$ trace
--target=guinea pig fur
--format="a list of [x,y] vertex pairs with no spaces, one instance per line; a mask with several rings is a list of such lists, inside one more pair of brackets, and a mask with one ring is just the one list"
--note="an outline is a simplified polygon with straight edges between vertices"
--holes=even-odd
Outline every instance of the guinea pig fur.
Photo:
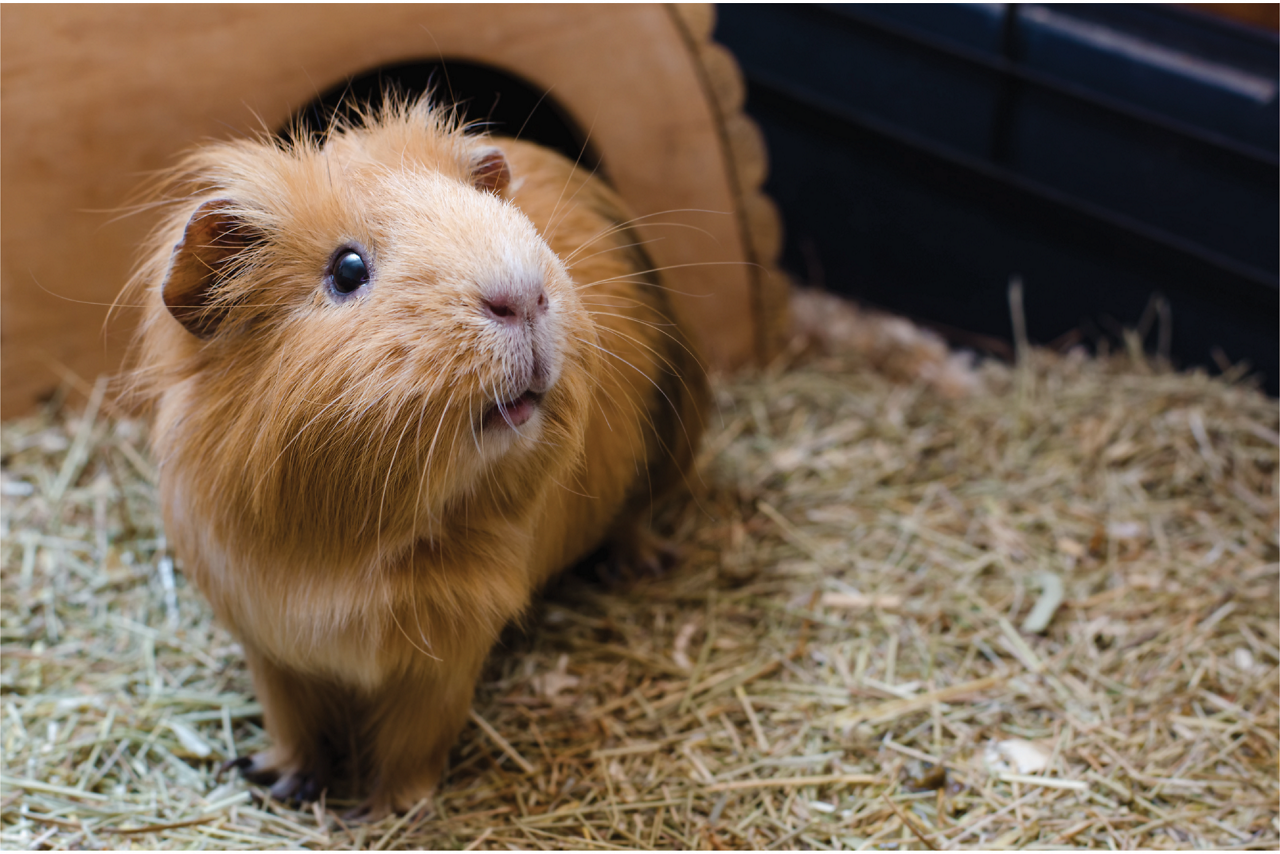
[[268,138],[210,144],[187,155],[161,185],[168,212],[133,280],[146,306],[131,376],[134,390],[154,413],[153,441],[166,534],[186,573],[242,643],[273,746],[236,764],[279,798],[315,798],[328,784],[346,780],[365,797],[360,815],[407,810],[433,790],[468,712],[481,665],[505,624],[522,614],[539,584],[608,541],[638,564],[653,564],[665,553],[641,522],[653,498],[684,483],[702,425],[706,378],[615,193],[562,157],[532,144],[471,134],[424,101],[393,102],[316,140]]

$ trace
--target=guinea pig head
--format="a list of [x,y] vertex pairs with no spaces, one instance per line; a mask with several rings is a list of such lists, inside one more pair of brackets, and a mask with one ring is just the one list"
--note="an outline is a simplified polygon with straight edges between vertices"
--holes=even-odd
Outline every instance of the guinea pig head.
[[334,132],[322,143],[237,142],[210,146],[190,156],[182,169],[190,195],[163,231],[149,272],[153,306],[144,328],[140,372],[158,402],[156,443],[162,467],[173,469],[180,489],[206,492],[214,520],[286,547],[351,553],[374,544],[382,551],[438,535],[454,519],[520,511],[553,479],[565,476],[580,456],[596,353],[596,332],[564,265],[505,194],[513,177],[499,147],[482,138],[465,135],[428,111],[408,109],[365,127]]

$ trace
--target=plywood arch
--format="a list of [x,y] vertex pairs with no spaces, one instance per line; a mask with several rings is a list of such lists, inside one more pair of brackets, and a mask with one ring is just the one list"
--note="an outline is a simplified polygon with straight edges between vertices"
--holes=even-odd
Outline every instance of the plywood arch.
[[57,381],[58,363],[85,377],[116,368],[131,331],[128,311],[104,333],[105,308],[127,277],[136,247],[152,224],[147,214],[112,218],[149,171],[165,167],[176,153],[200,141],[278,127],[320,92],[347,77],[396,62],[445,56],[493,65],[549,90],[589,133],[615,184],[639,214],[652,216],[643,229],[657,264],[674,267],[669,276],[681,309],[697,328],[712,366],[730,368],[768,358],[782,328],[785,285],[772,271],[778,244],[777,214],[759,191],[766,163],[758,132],[741,114],[742,82],[730,55],[709,40],[714,13],[710,6],[231,5],[7,6],[0,10],[0,83],[3,87],[0,148],[0,273],[4,414],[17,414]]

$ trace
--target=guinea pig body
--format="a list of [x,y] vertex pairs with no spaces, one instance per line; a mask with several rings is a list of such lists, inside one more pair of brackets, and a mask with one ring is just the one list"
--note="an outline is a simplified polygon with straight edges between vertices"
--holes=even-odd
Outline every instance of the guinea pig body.
[[322,142],[245,141],[210,145],[187,157],[165,191],[177,199],[136,279],[148,303],[133,376],[137,391],[154,406],[153,437],[167,537],[191,577],[244,647],[273,747],[240,763],[250,778],[272,783],[275,796],[313,798],[334,778],[358,780],[369,815],[410,808],[432,791],[467,714],[481,666],[503,627],[525,609],[538,586],[609,539],[647,563],[656,548],[642,521],[652,498],[681,482],[693,458],[706,397],[705,376],[612,190],[557,155],[526,143],[466,135],[424,103],[387,106],[363,125],[334,131]]

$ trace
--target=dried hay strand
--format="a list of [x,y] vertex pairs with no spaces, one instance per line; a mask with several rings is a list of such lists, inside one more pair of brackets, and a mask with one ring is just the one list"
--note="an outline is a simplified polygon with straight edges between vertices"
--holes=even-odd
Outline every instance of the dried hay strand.
[[174,566],[159,529],[143,425],[111,413],[101,384],[79,390],[89,405],[72,414],[73,383],[40,414],[3,429],[2,844],[8,848],[891,848],[1275,848],[1280,844],[1277,487],[1277,404],[1238,379],[1159,371],[1141,359],[1025,351],[1019,367],[981,366],[983,393],[951,400],[922,382],[903,386],[846,353],[719,384],[712,430],[701,454],[699,494],[666,512],[686,560],[670,575],[613,589],[575,572],[554,586],[493,657],[441,791],[413,812],[375,824],[344,824],[340,804],[280,805],[239,779],[214,777],[221,760],[263,748],[266,739],[239,650]]

